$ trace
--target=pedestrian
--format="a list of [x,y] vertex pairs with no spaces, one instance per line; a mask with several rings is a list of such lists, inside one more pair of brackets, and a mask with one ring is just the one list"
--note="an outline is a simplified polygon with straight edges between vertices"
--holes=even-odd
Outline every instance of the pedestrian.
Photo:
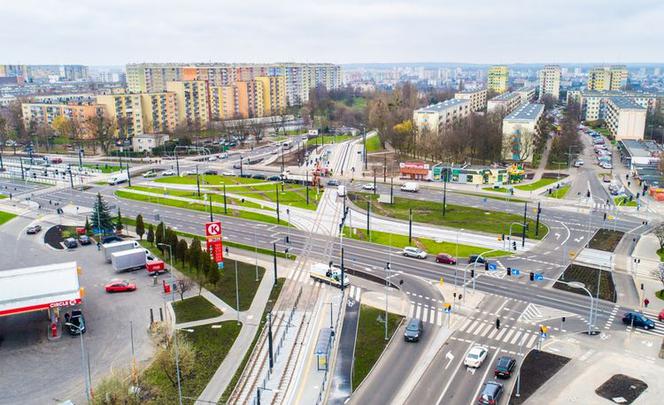
[[644,300],[644,304],[645,308],[647,308],[650,302],[648,298],[645,298]]
[[101,249],[101,244],[98,240],[97,243],[97,248],[99,252]]
[[495,325],[496,325],[496,329],[500,329],[500,319],[498,318],[496,318]]

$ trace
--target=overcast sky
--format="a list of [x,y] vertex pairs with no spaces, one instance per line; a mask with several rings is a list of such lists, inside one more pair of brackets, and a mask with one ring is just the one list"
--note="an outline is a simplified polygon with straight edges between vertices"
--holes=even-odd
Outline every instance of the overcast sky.
[[0,9],[0,63],[118,65],[130,62],[264,62],[285,61],[350,63],[387,62],[464,62],[468,63],[567,62],[664,62],[664,0],[273,0],[3,0]]

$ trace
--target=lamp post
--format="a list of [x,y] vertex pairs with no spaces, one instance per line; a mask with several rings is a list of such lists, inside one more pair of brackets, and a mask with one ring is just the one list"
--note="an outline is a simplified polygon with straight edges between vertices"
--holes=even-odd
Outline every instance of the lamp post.
[[[238,275],[237,260],[234,260],[235,266],[235,275],[236,297],[236,304],[237,320],[237,324],[240,325],[240,309],[239,296],[239,292]],[[229,256],[229,250],[227,246],[226,249],[226,256]]]
[[[173,336],[176,358],[176,373],[177,379],[178,393],[179,405],[182,405],[182,396],[181,381],[179,363],[179,350],[177,340],[177,330],[175,330]],[[172,244],[160,243],[159,242],[158,246],[163,247],[168,247],[169,251],[170,273],[171,293],[171,300],[174,301],[175,299],[174,279],[173,268],[173,263]]]
[[385,323],[384,340],[387,341],[388,339],[388,293],[389,273],[391,265],[390,263],[387,263],[385,267],[385,275],[386,273],[385,280]]
[[86,365],[87,364],[86,360],[85,349],[83,338],[83,330],[82,326],[76,325],[70,322],[66,322],[65,325],[69,327],[73,327],[77,329],[80,338],[81,350],[81,361],[82,369],[84,376],[86,395],[86,397],[89,404],[91,401],[91,383],[89,380],[89,370]]

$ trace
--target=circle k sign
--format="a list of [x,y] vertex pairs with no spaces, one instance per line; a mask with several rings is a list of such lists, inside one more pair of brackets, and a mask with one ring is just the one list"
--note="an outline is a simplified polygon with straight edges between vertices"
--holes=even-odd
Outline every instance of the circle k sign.
[[222,229],[221,222],[217,221],[213,222],[207,222],[205,226],[206,236],[221,236],[222,232]]

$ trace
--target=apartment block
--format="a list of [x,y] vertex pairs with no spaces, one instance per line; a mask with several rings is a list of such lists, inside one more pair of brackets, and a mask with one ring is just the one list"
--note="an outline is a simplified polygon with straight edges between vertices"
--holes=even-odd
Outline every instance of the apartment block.
[[586,121],[606,120],[606,106],[609,98],[616,97],[621,97],[630,99],[640,106],[647,109],[649,113],[654,113],[657,108],[661,109],[664,105],[664,93],[633,91],[592,91],[584,89],[578,90],[568,91],[567,102],[575,101],[580,104],[582,119]]
[[644,137],[647,109],[637,104],[633,99],[618,96],[609,98],[606,105],[606,117],[605,121],[608,128],[616,140],[632,139],[633,140],[642,140]]
[[103,112],[102,108],[94,103],[82,104],[72,104],[60,103],[56,104],[47,102],[39,102],[35,103],[22,103],[22,117],[25,127],[28,128],[32,125],[51,125],[56,117],[63,116],[76,121],[82,123],[87,119],[102,114]]
[[520,104],[528,103],[530,102],[534,102],[536,97],[536,93],[537,89],[533,86],[527,86],[514,90],[513,92],[519,95],[520,99]]
[[470,101],[470,108],[472,112],[484,111],[487,107],[487,91],[484,87],[483,89],[460,91],[455,94],[455,99],[459,99],[466,100]]
[[546,94],[552,96],[555,100],[559,99],[560,90],[561,70],[560,66],[554,65],[546,65],[543,69],[539,71],[539,97],[540,101]]
[[149,134],[158,133],[173,132],[177,126],[177,118],[176,97],[175,93],[163,92],[159,93],[140,93],[140,101],[143,124],[143,132]]
[[544,104],[528,103],[522,105],[503,119],[503,142],[502,153],[504,161],[523,162],[532,162],[534,150],[534,140],[539,131],[539,126],[544,110]]
[[433,133],[439,133],[444,128],[450,125],[454,122],[460,119],[467,118],[471,112],[471,104],[469,100],[458,99],[454,98],[413,111],[413,122],[419,131],[427,130]]
[[140,135],[144,133],[143,118],[141,100],[141,96],[137,94],[107,94],[96,96],[96,103],[104,108],[104,113],[110,118],[117,122],[117,134],[123,138],[128,138],[136,135]]
[[262,84],[262,92],[264,115],[277,115],[283,113],[287,106],[286,100],[285,83],[285,77],[281,76],[268,76],[264,77],[256,77],[254,81]]
[[210,108],[208,96],[208,82],[196,80],[185,80],[181,81],[172,81],[166,83],[166,91],[175,93],[176,107],[177,112],[176,117],[178,125],[185,125],[193,127],[196,129],[202,129],[207,127],[210,120]]
[[263,82],[259,81],[239,81],[232,85],[216,87],[210,87],[210,100],[211,118],[217,120],[229,120],[243,118],[251,118],[265,116],[264,111]]
[[593,68],[589,71],[587,85],[587,90],[606,91],[613,91],[624,90],[626,86],[628,77],[628,71],[626,66],[601,66]]
[[521,97],[519,93],[513,92],[507,92],[494,97],[487,102],[487,112],[501,112],[504,114],[509,114],[522,104]]
[[492,90],[500,94],[506,92],[508,88],[508,82],[509,70],[507,66],[492,66],[488,69],[487,78],[487,89]]

